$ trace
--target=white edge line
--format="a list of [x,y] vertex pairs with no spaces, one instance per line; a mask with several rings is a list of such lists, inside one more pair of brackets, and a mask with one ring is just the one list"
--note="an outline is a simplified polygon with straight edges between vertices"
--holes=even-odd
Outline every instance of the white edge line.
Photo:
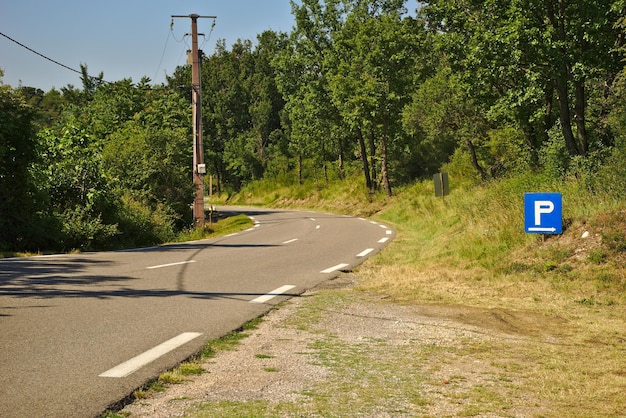
[[386,230],[386,234],[389,235],[393,234],[392,233],[392,231],[390,230]]
[[348,266],[350,264],[343,263],[326,269],[321,271],[321,273],[331,273],[333,272],[341,269]]
[[390,239],[386,237],[383,238],[382,238],[377,242],[380,243],[384,243],[388,241]]
[[384,229],[388,229],[389,228],[385,225],[381,224],[379,224],[380,227]]
[[373,248],[369,248],[363,251],[358,254],[357,253],[357,257],[363,257],[375,250]]
[[151,266],[145,268],[148,269],[155,269],[160,268],[173,266],[185,264],[193,263],[196,261],[194,260],[190,260],[188,261],[178,262],[166,264]]
[[297,286],[291,285],[285,285],[276,289],[271,292],[264,295],[256,298],[250,301],[250,303],[264,303],[274,298],[275,297],[279,296],[292,289],[296,287]]
[[299,238],[296,238],[282,242],[282,244],[288,244],[292,243],[299,240],[297,239]]
[[129,375],[146,365],[203,334],[195,332],[187,332],[179,335],[121,364],[99,375],[99,377],[104,377],[121,378]]

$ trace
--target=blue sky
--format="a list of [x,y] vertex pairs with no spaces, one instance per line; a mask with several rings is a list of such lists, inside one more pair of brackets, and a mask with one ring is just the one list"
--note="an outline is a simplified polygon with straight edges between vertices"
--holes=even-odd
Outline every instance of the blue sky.
[[[290,32],[294,23],[289,0],[35,0],[0,0],[0,32],[44,55],[74,69],[79,69],[81,63],[87,64],[90,75],[98,75],[102,70],[105,80],[112,81],[128,78],[138,81],[146,75],[156,83],[165,82],[165,73],[172,74],[177,66],[185,64],[186,58],[185,51],[191,48],[190,38],[183,36],[191,31],[189,19],[174,19],[174,31],[170,32],[171,15],[185,15],[194,14],[216,16],[215,25],[211,33],[212,19],[198,19],[198,32],[205,34],[208,39],[198,38],[205,54],[212,55],[217,39],[225,39],[228,47],[239,39],[256,40],[256,35],[266,30]],[[69,84],[81,87],[80,75],[39,57],[0,35],[0,67],[4,72],[3,83],[16,87],[20,84],[40,88],[46,92],[53,87],[58,89]],[[410,12],[414,12],[416,1],[410,0],[407,5]]]

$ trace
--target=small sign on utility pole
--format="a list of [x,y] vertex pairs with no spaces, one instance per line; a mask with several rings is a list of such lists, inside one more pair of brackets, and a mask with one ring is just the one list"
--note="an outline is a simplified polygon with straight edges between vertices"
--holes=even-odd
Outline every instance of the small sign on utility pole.
[[449,194],[449,190],[448,173],[439,173],[435,174],[433,178],[434,182],[435,190],[435,197],[443,197]]

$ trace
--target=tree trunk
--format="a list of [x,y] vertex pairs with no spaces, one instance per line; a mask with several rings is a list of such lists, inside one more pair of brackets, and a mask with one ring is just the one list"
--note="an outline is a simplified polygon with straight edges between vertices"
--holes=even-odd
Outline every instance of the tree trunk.
[[370,175],[370,170],[368,162],[366,146],[361,129],[359,128],[357,131],[357,135],[360,148],[362,164],[363,169],[364,173],[365,181],[368,191],[373,191],[372,181]]
[[585,99],[585,80],[583,79],[574,82],[575,92],[575,97],[574,118],[577,129],[578,148],[581,155],[586,155],[588,148],[586,130],[585,110],[586,106]]
[[216,191],[218,195],[221,194],[222,188],[221,190],[222,184],[222,178],[221,171],[218,165],[215,161],[214,166],[214,170],[216,178],[215,187],[216,185]]
[[545,94],[545,102],[544,125],[544,134],[546,136],[552,125],[552,110],[554,91],[554,87],[553,83],[549,83],[546,87]]
[[325,140],[322,139],[321,144],[321,152],[322,166],[322,170],[324,181],[325,183],[329,183],[328,182],[327,164],[326,159]]
[[[554,64],[557,68],[555,84],[559,106],[559,115],[562,132],[568,152],[571,156],[579,155],[579,151],[573,134],[568,90],[568,78],[571,73],[566,51],[562,45],[561,47],[560,56]],[[557,1],[558,13],[552,0],[546,2],[548,18],[554,30],[553,35],[553,41],[563,44],[567,41],[564,19],[565,13],[564,9],[565,5],[562,1]]]
[[523,132],[526,144],[529,148],[530,152],[530,160],[531,167],[535,168],[539,166],[539,149],[541,140],[536,131],[533,127],[528,121],[528,119],[523,119],[519,122]]
[[369,135],[370,161],[370,171],[371,175],[370,175],[372,187],[372,191],[377,188],[377,170],[375,156],[376,156],[376,152],[373,129],[370,129]]
[[571,118],[568,94],[567,83],[565,79],[558,79],[556,83],[557,96],[559,104],[559,115],[562,132],[568,153],[572,156],[578,155],[579,153],[572,129],[571,122]]
[[487,179],[487,175],[485,171],[479,162],[477,156],[475,147],[473,143],[470,139],[466,139],[465,142],[466,145],[470,154],[473,167],[477,170],[480,175],[482,181],[486,181]]
[[343,141],[340,137],[338,140],[339,156],[338,154],[339,162],[338,160],[339,177],[341,181],[345,180],[344,156]]
[[383,183],[387,196],[390,197],[392,196],[392,190],[390,184],[388,173],[388,169],[387,146],[387,139],[386,135],[383,135],[381,141],[381,174]]

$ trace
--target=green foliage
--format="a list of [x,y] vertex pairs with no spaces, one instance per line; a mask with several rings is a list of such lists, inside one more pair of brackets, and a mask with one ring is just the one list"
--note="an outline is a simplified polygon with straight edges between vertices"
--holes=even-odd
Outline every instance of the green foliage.
[[623,199],[626,198],[626,183],[624,180],[626,177],[626,147],[619,146],[613,149],[611,156],[607,159],[606,163],[601,166],[595,178],[594,187],[599,193],[606,193],[619,199]]
[[568,171],[571,160],[571,157],[565,145],[554,129],[550,133],[550,138],[540,150],[540,163],[546,175],[556,179],[563,178]]
[[118,233],[117,226],[103,223],[100,215],[93,215],[86,209],[79,206],[72,209],[68,209],[59,215],[62,223],[62,230],[64,238],[64,249],[69,250],[92,250],[102,248],[110,248],[114,238]]
[[36,144],[33,125],[34,115],[33,109],[26,104],[22,95],[9,86],[5,86],[0,83],[0,232],[0,249],[22,250],[28,249],[31,243],[38,245],[44,243],[46,239],[35,239],[30,232],[33,223],[37,223],[40,219],[36,200],[37,192],[35,182],[28,168],[37,160]]
[[188,171],[190,160],[188,105],[178,96],[160,88],[149,89],[144,79],[137,87],[127,80],[105,85],[93,80],[89,90],[74,97],[81,105],[70,105],[53,127],[40,130],[38,137],[39,158],[32,170],[39,188],[44,193],[50,216],[58,220],[61,249],[93,249],[155,244],[173,239],[177,231],[190,223],[189,204],[192,200],[193,188]]
[[117,223],[120,234],[116,237],[117,245],[125,247],[136,247],[153,245],[174,240],[177,230],[175,226],[176,217],[165,205],[158,205],[154,207],[136,200],[131,196],[127,195],[123,195],[120,199],[116,214]]

